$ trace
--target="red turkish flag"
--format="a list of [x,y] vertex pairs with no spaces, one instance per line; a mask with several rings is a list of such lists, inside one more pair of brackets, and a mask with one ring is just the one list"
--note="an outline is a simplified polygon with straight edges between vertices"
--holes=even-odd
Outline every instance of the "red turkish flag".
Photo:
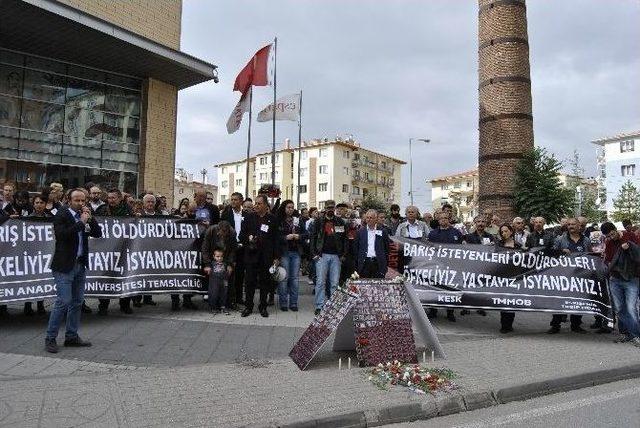
[[267,73],[269,53],[272,45],[271,44],[264,47],[258,51],[241,71],[236,78],[233,90],[235,91],[239,91],[244,95],[251,85],[256,86],[264,86],[268,85],[268,77]]

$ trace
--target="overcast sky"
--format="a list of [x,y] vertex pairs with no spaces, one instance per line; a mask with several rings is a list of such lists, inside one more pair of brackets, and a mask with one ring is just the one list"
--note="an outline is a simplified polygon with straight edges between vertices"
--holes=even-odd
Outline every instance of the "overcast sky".
[[[278,36],[278,96],[303,90],[303,139],[352,135],[364,146],[408,161],[408,138],[430,138],[431,144],[414,143],[414,193],[420,207],[430,207],[430,195],[426,183],[429,178],[470,169],[476,166],[478,137],[477,6],[476,0],[356,1],[321,0],[303,1],[183,0],[182,50],[219,66],[220,84],[209,82],[179,92],[177,147],[177,166],[196,172],[204,167],[212,172],[213,164],[243,158],[246,151],[246,114],[240,131],[228,136],[225,124],[240,95],[232,90],[236,75],[255,52]],[[535,144],[547,148],[563,160],[579,149],[587,174],[595,174],[595,147],[590,140],[640,129],[640,0],[528,0],[527,7],[532,83]],[[252,153],[269,150],[271,143],[271,123],[253,123],[252,128]],[[287,137],[297,143],[297,125],[293,122],[278,121],[276,138],[279,143]],[[254,90],[254,113],[269,103],[273,95],[271,87],[259,87]],[[408,165],[403,174],[403,205],[408,202]]]

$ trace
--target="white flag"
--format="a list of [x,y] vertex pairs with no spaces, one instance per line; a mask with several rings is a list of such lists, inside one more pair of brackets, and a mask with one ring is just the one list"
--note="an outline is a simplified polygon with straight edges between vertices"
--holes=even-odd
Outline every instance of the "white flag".
[[[282,97],[276,101],[276,111],[275,120],[284,120],[297,121],[300,113],[300,94],[296,93]],[[258,114],[257,121],[260,122],[265,122],[273,119],[273,103],[266,107]]]
[[229,134],[236,132],[239,128],[242,121],[243,116],[245,112],[249,111],[249,104],[250,94],[251,88],[249,88],[245,94],[243,94],[235,107],[232,112],[227,122],[227,130]]

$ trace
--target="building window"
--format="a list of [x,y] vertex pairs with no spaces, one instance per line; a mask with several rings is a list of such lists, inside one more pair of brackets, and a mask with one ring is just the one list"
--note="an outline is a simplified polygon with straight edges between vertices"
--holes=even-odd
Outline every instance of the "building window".
[[360,195],[360,188],[357,186],[353,186],[352,191],[353,194],[356,195]]
[[360,159],[360,155],[358,153],[354,153],[354,158],[353,156],[354,161],[358,161]]
[[236,179],[235,181],[235,185],[239,187],[242,186],[242,181],[244,180],[240,179]]
[[221,182],[221,187],[223,188],[227,188],[228,186],[228,182],[229,181],[225,180]]
[[362,189],[362,195],[363,197],[367,197],[368,193],[369,195],[369,190],[367,189]]
[[261,183],[263,183],[267,182],[268,178],[268,174],[266,173],[260,173],[259,175],[259,179]]
[[226,167],[222,167],[221,170],[221,174],[226,174]]
[[267,163],[267,158],[265,157],[260,157],[259,160],[259,164],[262,165],[266,165]]
[[301,153],[301,160],[307,160],[308,158],[308,152],[304,150]]
[[328,183],[319,183],[319,191],[327,191],[328,185]]
[[449,188],[448,184],[446,183],[445,183],[441,185],[441,190],[448,190]]
[[280,156],[281,155],[277,154],[275,156],[275,162],[278,163],[279,161]]
[[346,176],[350,175],[349,174],[349,168],[347,167],[343,167],[343,174]]
[[623,177],[630,176],[634,176],[635,174],[635,164],[631,164],[629,165],[622,165],[621,168],[621,174]]
[[621,141],[620,144],[620,152],[622,153],[629,152],[633,152],[634,150],[634,140],[628,140],[626,141]]
[[238,173],[240,172],[240,165],[236,165],[235,168],[235,172]]
[[319,174],[328,174],[328,166],[326,165],[320,165],[319,168]]
[[342,187],[342,192],[344,193],[348,193],[349,191],[349,185],[347,184],[343,184]]
[[350,152],[347,150],[343,150],[343,158],[345,159],[349,159],[350,157]]
[[386,169],[387,165],[385,161],[381,161],[381,167],[384,169]]
[[360,176],[360,170],[354,170],[354,177],[355,177],[359,178]]
[[300,185],[299,188],[299,193],[307,193],[307,185]]
[[368,180],[370,179],[370,175],[369,172],[365,172],[365,179]]
[[466,187],[472,187],[472,181],[467,181],[466,183]]
[[454,182],[454,186],[453,184],[454,189],[462,188],[461,187],[461,182]]
[[319,151],[319,157],[323,158],[328,156],[328,149],[326,148],[321,148]]
[[184,188],[180,188],[179,190],[179,194],[183,194],[184,192]]
[[308,168],[304,167],[305,168],[300,168],[300,177],[303,178],[301,177],[305,177],[307,176]]

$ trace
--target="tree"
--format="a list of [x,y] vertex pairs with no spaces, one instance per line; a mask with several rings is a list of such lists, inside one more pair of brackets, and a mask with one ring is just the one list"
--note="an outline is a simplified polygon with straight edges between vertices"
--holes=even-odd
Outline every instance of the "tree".
[[618,197],[613,200],[614,210],[612,214],[613,221],[621,221],[625,219],[628,219],[635,223],[640,220],[640,193],[630,180],[623,184],[623,185],[618,194]]
[[362,200],[361,206],[364,212],[370,209],[373,209],[379,212],[386,212],[387,208],[386,204],[380,199],[370,193]]
[[558,176],[563,164],[553,155],[549,155],[544,148],[535,148],[524,154],[516,169],[516,176],[514,184],[514,208],[517,215],[526,219],[535,216],[542,216],[549,222],[556,222],[571,211],[572,196],[571,191],[562,186]]

